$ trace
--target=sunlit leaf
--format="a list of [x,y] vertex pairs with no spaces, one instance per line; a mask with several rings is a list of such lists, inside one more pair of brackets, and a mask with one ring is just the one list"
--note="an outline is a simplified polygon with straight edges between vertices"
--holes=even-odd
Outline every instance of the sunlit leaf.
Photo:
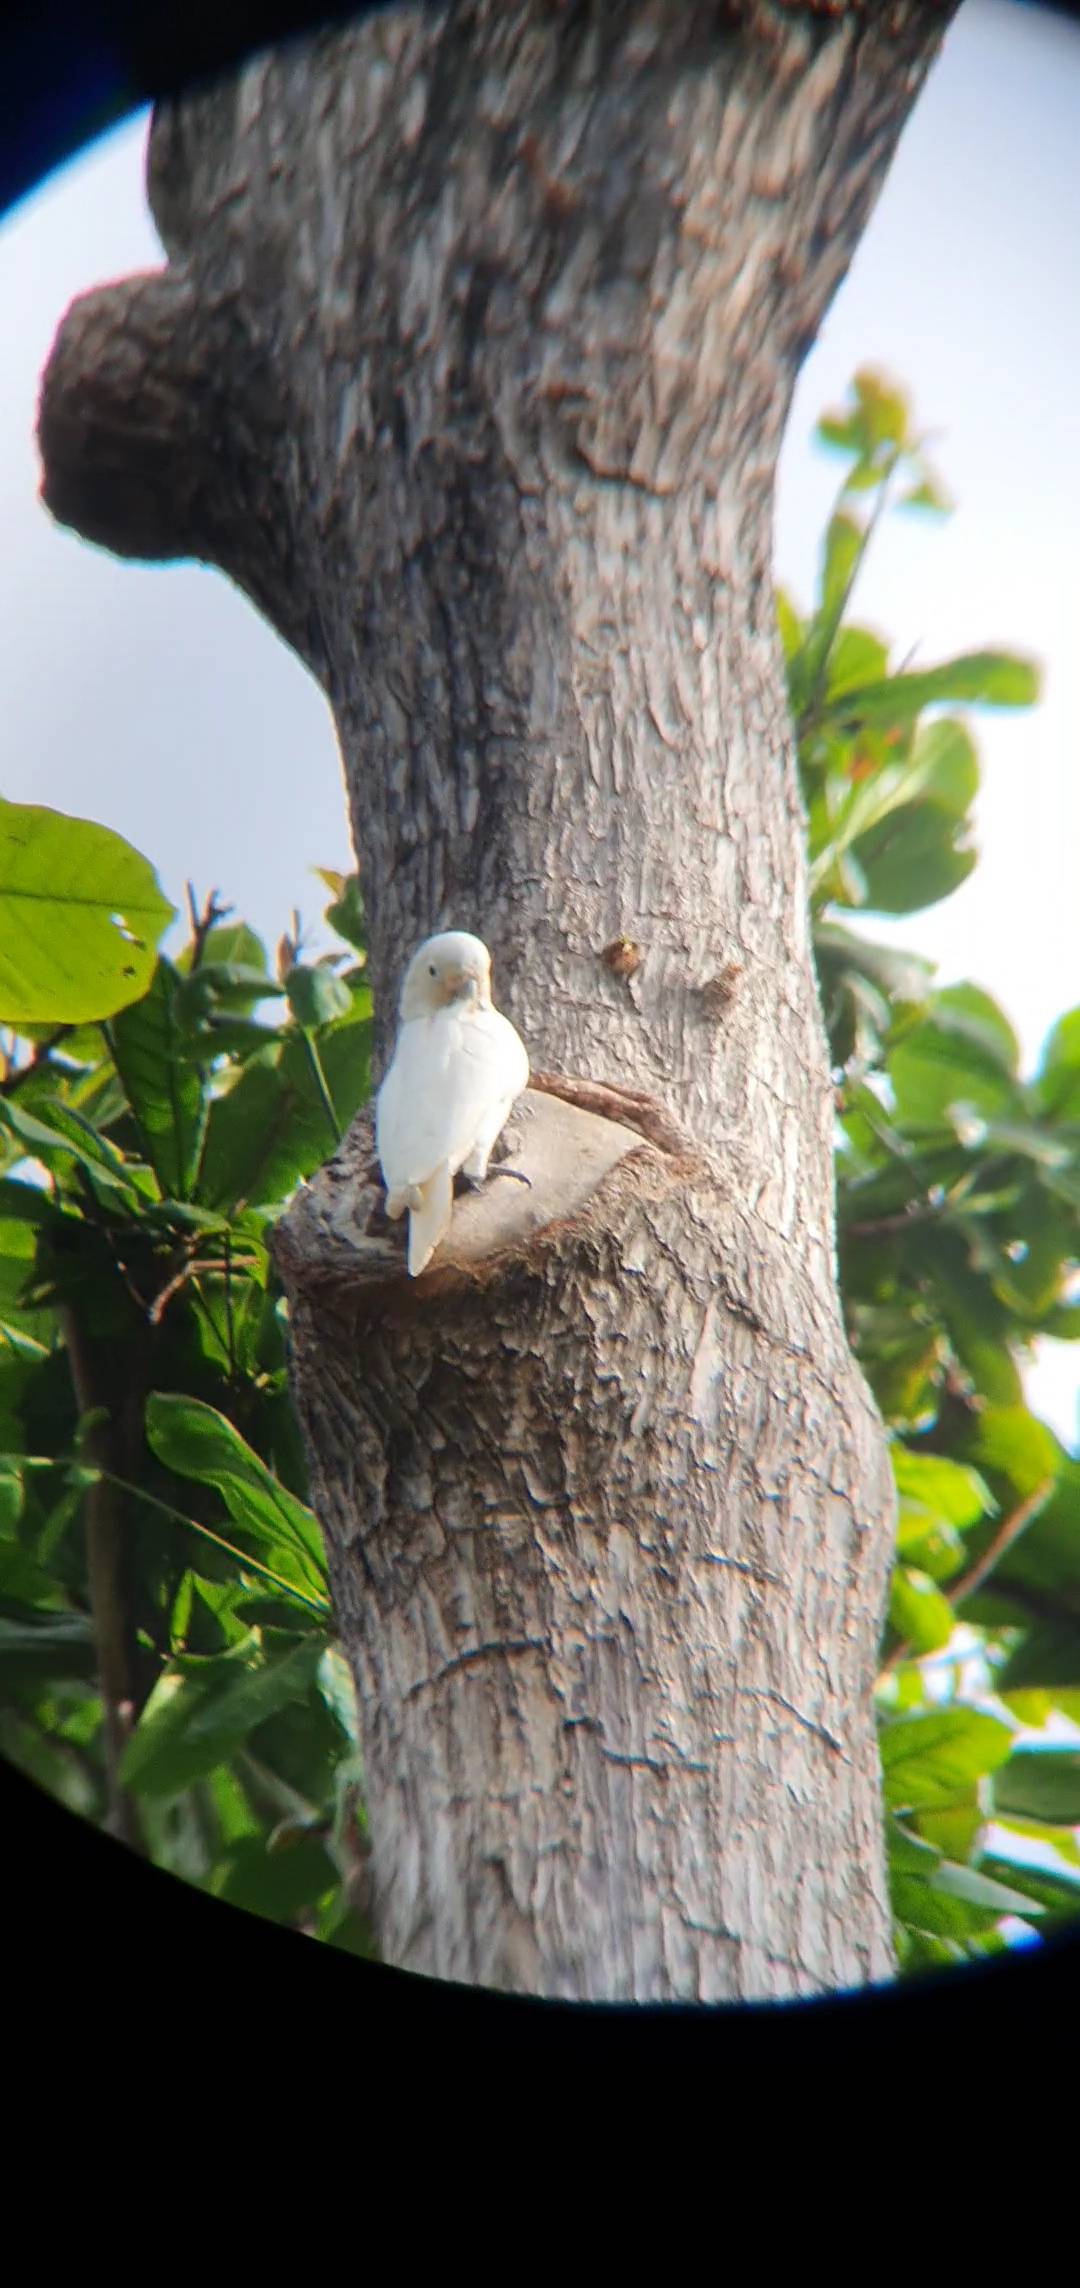
[[151,865],[122,838],[106,827],[46,808],[0,801],[0,1022],[79,1023],[109,1016],[145,992],[153,972],[156,945],[174,915]]
[[947,1599],[926,1574],[904,1563],[894,1568],[889,1599],[889,1622],[897,1637],[921,1655],[935,1651],[948,1643],[955,1625],[953,1610]]
[[907,1715],[886,1723],[881,1732],[880,1747],[887,1803],[897,1811],[947,1803],[964,1794],[973,1780],[989,1772],[1008,1755],[1014,1734],[1000,1719],[971,1708],[957,1707]]

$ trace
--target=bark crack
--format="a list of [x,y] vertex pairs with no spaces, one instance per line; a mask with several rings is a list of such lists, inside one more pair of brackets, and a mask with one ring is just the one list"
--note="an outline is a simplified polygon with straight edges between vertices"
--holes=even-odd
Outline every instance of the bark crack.
[[406,1698],[411,1701],[422,1693],[435,1689],[457,1672],[479,1664],[487,1659],[533,1652],[547,1653],[550,1649],[548,1641],[540,1636],[516,1639],[493,1640],[469,1649],[454,1657],[433,1674],[417,1681],[407,1691]]

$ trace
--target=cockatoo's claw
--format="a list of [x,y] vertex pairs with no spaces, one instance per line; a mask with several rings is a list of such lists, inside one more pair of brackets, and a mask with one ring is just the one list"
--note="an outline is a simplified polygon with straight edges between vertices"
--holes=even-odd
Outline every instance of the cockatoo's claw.
[[532,1188],[532,1180],[528,1175],[521,1171],[516,1170],[504,1163],[500,1163],[489,1170],[489,1176],[507,1176],[525,1184],[528,1188]]

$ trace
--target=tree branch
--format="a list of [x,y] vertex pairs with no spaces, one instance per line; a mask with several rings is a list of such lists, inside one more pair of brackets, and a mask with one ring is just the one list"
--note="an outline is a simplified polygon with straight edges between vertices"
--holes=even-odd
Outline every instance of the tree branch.
[[324,667],[323,646],[312,599],[297,595],[289,541],[268,506],[278,496],[271,444],[286,435],[286,417],[268,361],[253,359],[233,297],[223,286],[198,287],[187,266],[172,266],[97,289],[73,302],[59,328],[43,377],[36,430],[43,471],[40,498],[58,522],[123,557],[153,561],[202,560],[228,572],[317,675]]
[[107,285],[75,300],[61,324],[44,374],[38,417],[38,438],[43,464],[42,500],[54,517],[89,539],[127,557],[170,559],[198,553],[203,534],[205,497],[211,488],[213,454],[206,423],[207,348],[194,289],[186,271],[169,269]]
[[1054,1490],[1056,1478],[1048,1477],[1005,1519],[983,1554],[956,1583],[949,1594],[949,1600],[955,1607],[975,1593],[997,1566],[1008,1550],[1040,1511]]

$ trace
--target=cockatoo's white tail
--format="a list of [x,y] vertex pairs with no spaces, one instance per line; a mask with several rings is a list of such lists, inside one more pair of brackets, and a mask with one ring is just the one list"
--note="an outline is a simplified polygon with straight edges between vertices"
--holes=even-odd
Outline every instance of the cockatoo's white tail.
[[449,1165],[444,1161],[426,1182],[416,1188],[420,1204],[409,1206],[408,1273],[415,1278],[424,1270],[449,1229],[452,1213],[453,1185]]

